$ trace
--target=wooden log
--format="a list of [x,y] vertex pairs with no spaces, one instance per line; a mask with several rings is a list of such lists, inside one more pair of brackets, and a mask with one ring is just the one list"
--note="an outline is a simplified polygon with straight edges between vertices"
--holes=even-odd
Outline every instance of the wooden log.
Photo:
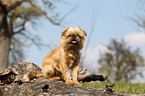
[[79,73],[79,75],[83,75],[87,73],[89,69],[87,68],[83,70]]
[[103,81],[107,80],[107,75],[101,74],[103,75],[99,74],[90,74],[86,75],[79,75],[78,77],[78,81],[82,81],[84,83],[85,82],[98,81]]
[[[41,70],[38,66],[31,62],[23,62],[21,63],[16,65],[10,68],[9,68],[2,72],[0,72],[0,85],[10,84],[14,81],[20,81],[18,80],[26,81],[24,80],[23,79],[23,75],[24,77],[26,73],[32,70],[35,71],[41,71]],[[89,69],[87,68],[85,69],[78,74],[78,81],[82,81],[84,84],[84,82],[99,81],[105,81],[107,78],[107,76],[103,74],[102,75],[100,74],[91,74],[85,75],[88,71]],[[62,81],[64,81],[63,78]]]
[[[0,83],[2,83],[2,85],[0,85],[0,96],[38,96],[52,96],[56,95],[63,96],[100,96],[125,96],[123,95],[130,96],[145,96],[145,94],[133,94],[119,93],[112,91],[112,86],[113,88],[114,84],[108,85],[106,86],[106,90],[105,90],[98,88],[92,88],[76,85],[69,85],[64,82],[60,81],[45,79],[41,78],[43,77],[37,78],[35,79],[30,82],[25,83],[21,82],[23,81],[23,75],[32,70],[35,71],[41,71],[41,70],[38,66],[33,63],[29,62],[23,62],[21,63],[16,65],[10,68],[9,68],[3,72],[0,72]],[[78,80],[83,82],[98,81],[96,80],[102,81],[107,79],[107,75],[93,74],[84,75],[86,72],[87,74],[87,69],[85,69],[79,74],[78,79]],[[15,76],[15,81],[16,79],[20,81],[17,81],[13,82],[13,76]],[[3,87],[3,83],[9,83],[4,86]],[[11,81],[9,82],[3,81],[5,80]],[[10,80],[8,79],[12,79],[12,81]]]
[[84,83],[85,82],[98,81],[103,81],[107,80],[107,75],[101,74],[91,74],[85,75],[88,71],[90,69],[87,68],[83,70],[78,74],[78,81],[82,81]]

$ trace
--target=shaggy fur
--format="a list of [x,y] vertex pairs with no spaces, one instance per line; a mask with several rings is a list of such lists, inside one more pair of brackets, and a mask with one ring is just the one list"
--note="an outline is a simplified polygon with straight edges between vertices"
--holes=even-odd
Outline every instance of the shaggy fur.
[[[67,84],[76,84],[80,85],[77,80],[78,68],[80,60],[80,51],[83,47],[84,46],[85,36],[87,35],[85,31],[79,27],[70,27],[66,29],[61,33],[61,42],[62,44],[57,47],[48,54],[45,58],[42,65],[42,72],[38,72],[32,71],[28,72],[27,77],[30,79],[35,77],[39,77],[42,76],[46,79],[53,79],[57,80],[63,77],[63,78]],[[72,78],[71,78],[69,70],[71,69],[72,71]]]

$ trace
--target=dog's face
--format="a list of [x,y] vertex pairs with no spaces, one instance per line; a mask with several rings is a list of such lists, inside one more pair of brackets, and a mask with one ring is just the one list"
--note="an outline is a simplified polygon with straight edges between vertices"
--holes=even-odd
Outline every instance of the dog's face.
[[74,27],[71,27],[67,28],[62,32],[61,37],[61,43],[67,45],[68,48],[77,48],[82,49],[85,43],[84,40],[85,40],[85,36],[87,36],[86,32],[82,29],[80,27],[76,27],[72,28]]

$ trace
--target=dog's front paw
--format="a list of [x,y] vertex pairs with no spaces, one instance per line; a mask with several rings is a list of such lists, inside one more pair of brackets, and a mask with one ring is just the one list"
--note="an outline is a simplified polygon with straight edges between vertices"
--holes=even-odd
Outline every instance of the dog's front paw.
[[82,85],[77,81],[73,81],[74,84],[77,85]]
[[71,84],[71,85],[75,83],[71,80],[67,80],[66,82],[67,84]]

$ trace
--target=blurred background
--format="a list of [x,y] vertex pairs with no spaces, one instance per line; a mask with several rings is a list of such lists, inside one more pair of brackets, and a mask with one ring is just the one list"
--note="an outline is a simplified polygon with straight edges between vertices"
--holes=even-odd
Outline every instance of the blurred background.
[[[33,62],[41,67],[44,58],[48,53],[59,45],[60,45],[61,33],[64,29],[71,26],[73,27],[78,26],[85,30],[88,34],[86,38],[86,44],[82,51],[81,64],[81,69],[90,68],[89,73],[104,74],[108,75],[110,81],[130,81],[134,83],[138,82],[140,83],[145,82],[145,46],[145,0],[90,0],[31,0],[1,0],[0,3],[1,8],[6,6],[8,10],[7,18],[8,28],[12,34],[10,40],[10,46],[9,51],[8,62],[9,66],[25,61]],[[4,12],[0,10],[1,13]]]

